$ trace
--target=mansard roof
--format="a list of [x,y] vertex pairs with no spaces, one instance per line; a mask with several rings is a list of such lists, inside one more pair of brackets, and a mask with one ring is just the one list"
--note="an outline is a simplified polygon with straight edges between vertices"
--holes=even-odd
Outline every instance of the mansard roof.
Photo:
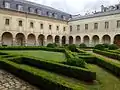
[[[63,20],[68,21],[71,16],[70,14],[66,13],[61,11],[48,6],[43,5],[28,1],[24,0],[0,0],[0,7],[2,8],[6,8],[4,6],[4,2],[6,2],[10,3],[10,8],[9,9],[18,11],[17,10],[17,5],[19,5],[23,6],[23,11],[21,12],[25,12],[30,13],[29,10],[29,8],[33,8],[34,10],[34,14],[38,14],[36,12],[37,9],[41,11],[41,16],[44,16],[54,18],[61,20]],[[48,12],[51,13],[52,16],[48,16]],[[58,17],[54,17],[54,14],[58,15],[56,16]]]
[[99,12],[95,12],[94,14],[90,14],[82,16],[78,15],[79,16],[72,16],[74,17],[69,20],[72,21],[73,21],[86,19],[99,17],[112,15],[119,14],[120,14],[120,4],[116,4],[115,6],[104,7],[102,4],[101,9],[101,11]]

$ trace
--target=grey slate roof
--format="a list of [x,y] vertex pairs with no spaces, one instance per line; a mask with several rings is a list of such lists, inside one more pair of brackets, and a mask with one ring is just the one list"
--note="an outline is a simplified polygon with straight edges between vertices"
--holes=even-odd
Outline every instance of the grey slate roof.
[[84,16],[80,16],[75,18],[71,18],[70,21],[74,21],[86,19],[98,17],[107,16],[111,15],[120,14],[120,9],[116,10],[115,10],[104,12],[99,12],[95,14],[86,15]]
[[[3,8],[4,8],[4,2],[9,2],[10,4],[10,9],[13,10],[17,10],[17,5],[22,5],[23,7],[23,12],[25,12],[29,13],[29,8],[33,8],[34,10],[38,9],[42,11],[41,14],[41,16],[47,16],[48,18],[47,12],[49,12],[53,14],[55,14],[53,13],[57,14],[57,19],[62,20],[63,20],[62,16],[65,16],[67,22],[71,16],[70,14],[63,12],[59,10],[55,9],[54,8],[43,5],[28,1],[24,0],[0,0],[0,7]],[[36,12],[33,13],[36,14]],[[50,17],[53,18],[55,17]]]

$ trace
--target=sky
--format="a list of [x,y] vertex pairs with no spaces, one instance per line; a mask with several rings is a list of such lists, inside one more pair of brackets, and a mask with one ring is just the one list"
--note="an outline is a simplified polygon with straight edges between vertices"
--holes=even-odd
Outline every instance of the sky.
[[40,4],[46,5],[60,10],[64,12],[66,12],[70,14],[75,15],[79,14],[84,15],[86,13],[91,13],[95,11],[99,11],[100,10],[100,6],[102,5],[107,6],[111,5],[118,4],[120,0],[27,0],[29,1],[36,2]]

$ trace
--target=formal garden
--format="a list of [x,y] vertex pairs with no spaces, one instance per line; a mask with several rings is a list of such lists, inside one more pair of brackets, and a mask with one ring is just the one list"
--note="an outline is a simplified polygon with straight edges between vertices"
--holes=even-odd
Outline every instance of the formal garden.
[[118,46],[114,45],[101,44],[97,45],[93,48],[92,47],[88,47],[87,48],[85,44],[80,44],[79,46],[73,45],[66,45],[62,46],[62,47],[56,44],[49,44],[45,47],[46,46],[11,46],[13,47],[5,46],[1,46],[0,49],[0,68],[4,70],[11,73],[17,77],[37,87],[41,90],[119,90],[120,88],[120,54],[120,50]]

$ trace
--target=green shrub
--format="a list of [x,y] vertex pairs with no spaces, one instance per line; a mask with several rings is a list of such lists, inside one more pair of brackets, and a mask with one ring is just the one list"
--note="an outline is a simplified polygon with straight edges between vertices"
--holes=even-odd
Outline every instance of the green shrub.
[[69,51],[70,50],[65,50],[65,54],[67,58],[67,64],[70,65],[75,66],[84,67],[85,68],[86,63],[85,62],[82,58],[81,60],[78,55],[73,52]]
[[109,48],[109,44],[103,44],[104,46],[104,48]]
[[73,45],[69,45],[68,48],[70,50],[73,52],[76,52],[76,48],[77,48],[75,44],[71,44]]
[[47,46],[47,47],[52,48],[58,47],[57,46],[57,44],[55,43],[49,43]]
[[105,46],[103,44],[99,44],[95,46],[94,49],[103,50],[105,49]]
[[42,88],[42,89],[47,90],[86,90],[85,88],[74,84],[74,83],[69,82],[63,77],[54,73],[49,72],[44,70],[35,68],[27,65],[23,65],[12,62],[5,59],[4,60],[0,60],[0,64],[2,67],[2,68],[11,73],[16,75],[17,76],[29,82],[30,83]]
[[86,48],[87,47],[86,44],[83,43],[78,46],[81,48]]
[[114,44],[110,45],[109,46],[109,50],[114,50],[118,49],[118,46]]

